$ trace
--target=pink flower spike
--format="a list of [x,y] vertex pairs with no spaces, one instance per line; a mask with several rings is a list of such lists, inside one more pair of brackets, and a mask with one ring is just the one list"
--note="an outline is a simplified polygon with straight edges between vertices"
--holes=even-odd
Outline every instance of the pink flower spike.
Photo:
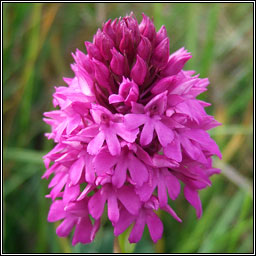
[[[221,124],[204,110],[211,104],[198,99],[197,96],[206,91],[209,84],[208,78],[202,78],[193,70],[183,70],[185,63],[193,56],[183,47],[170,55],[169,39],[165,25],[156,32],[153,20],[143,13],[140,25],[132,12],[130,15],[106,21],[94,36],[92,42],[85,41],[86,54],[77,49],[71,54],[75,60],[71,65],[71,69],[74,73],[73,77],[63,79],[66,85],[54,87],[52,102],[55,110],[44,113],[44,121],[51,127],[44,135],[56,143],[55,147],[43,157],[46,170],[42,178],[50,179],[48,187],[50,191],[45,197],[52,201],[48,216],[48,222],[61,221],[56,230],[58,236],[65,237],[73,232],[72,245],[92,243],[101,225],[101,218],[109,220],[114,228],[114,235],[118,236],[132,225],[128,240],[132,243],[139,242],[147,225],[153,243],[161,239],[163,232],[163,224],[156,212],[160,209],[165,211],[177,221],[182,221],[168,203],[174,204],[179,194],[183,193],[186,199],[195,209],[198,219],[202,214],[202,204],[198,193],[212,184],[210,176],[221,173],[219,169],[214,168],[212,159],[214,155],[222,158],[218,146],[207,131]],[[181,192],[182,182],[184,188]]]

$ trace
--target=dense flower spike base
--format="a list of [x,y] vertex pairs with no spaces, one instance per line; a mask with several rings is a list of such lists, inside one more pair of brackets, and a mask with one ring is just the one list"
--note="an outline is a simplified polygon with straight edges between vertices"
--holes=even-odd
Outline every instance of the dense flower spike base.
[[85,42],[87,55],[78,50],[73,55],[75,62],[71,67],[75,74],[74,78],[63,78],[69,87],[55,87],[56,91],[53,95],[53,104],[59,110],[44,113],[46,122],[53,128],[47,135],[48,139],[53,139],[57,145],[44,158],[47,170],[42,178],[48,178],[54,175],[49,185],[52,202],[47,220],[51,222],[62,220],[56,231],[59,236],[66,236],[75,228],[72,244],[92,242],[98,229],[105,206],[116,236],[120,234],[133,224],[129,239],[130,243],[137,243],[141,238],[146,224],[154,243],[162,237],[163,224],[155,212],[159,209],[166,211],[177,221],[182,221],[170,206],[180,193],[181,181],[184,185],[184,195],[187,200],[196,210],[197,217],[201,218],[202,208],[198,191],[212,184],[209,178],[212,174],[219,173],[218,169],[213,168],[211,157],[215,155],[222,157],[218,147],[206,131],[220,124],[204,111],[209,104],[195,98],[204,91],[209,83],[208,79],[202,79],[192,71],[184,71],[183,66],[192,57],[183,47],[169,56],[169,41],[164,25],[157,33],[152,21],[145,14],[140,25],[132,14],[123,18],[107,21],[94,37],[93,42]]

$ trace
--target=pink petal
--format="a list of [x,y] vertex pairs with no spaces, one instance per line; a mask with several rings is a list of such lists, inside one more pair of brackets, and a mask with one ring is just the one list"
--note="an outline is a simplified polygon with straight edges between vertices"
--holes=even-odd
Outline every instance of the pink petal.
[[146,217],[146,221],[149,231],[151,237],[154,243],[155,243],[160,239],[161,239],[163,232],[163,224],[159,217],[152,211],[154,210],[148,210],[147,213]]
[[172,142],[165,147],[164,148],[164,152],[165,156],[178,162],[181,162],[182,160],[182,156],[181,152],[180,141],[178,139],[174,139]]
[[108,198],[108,215],[109,219],[112,223],[116,223],[118,221],[119,217],[119,212],[117,200],[116,195],[115,195],[112,193]]
[[55,200],[56,196],[57,198],[59,194],[65,185],[67,181],[68,177],[67,173],[59,182],[51,191],[50,194],[52,199]]
[[158,183],[158,196],[160,207],[164,207],[168,203],[168,199],[167,192],[164,180],[164,176],[160,174],[159,176]]
[[145,163],[150,166],[153,166],[153,163],[151,158],[147,152],[142,149],[138,144],[136,147],[136,151],[135,153],[139,159],[143,161]]
[[168,144],[172,142],[174,138],[174,134],[172,130],[165,125],[160,121],[159,121],[155,123],[155,129],[158,136],[159,141],[162,146],[164,147]]
[[156,180],[153,180],[153,184],[149,184],[148,182],[144,183],[141,187],[137,188],[136,187],[136,192],[138,195],[141,201],[145,202],[149,200],[155,189],[157,184],[156,185]]
[[70,168],[69,172],[71,183],[72,181],[72,184],[76,185],[80,179],[80,178],[82,174],[82,172],[84,168],[84,161],[83,156],[81,156],[78,158],[79,159],[75,161]]
[[134,225],[132,230],[128,239],[130,243],[137,243],[141,238],[143,234],[144,229],[146,220],[145,219],[144,212],[141,212],[137,219],[136,220],[135,225]]
[[95,193],[90,199],[88,203],[88,207],[89,211],[93,218],[98,219],[100,218],[103,213],[106,200],[106,196],[102,190],[101,188],[100,190]]
[[145,114],[128,114],[124,116],[124,124],[127,128],[128,129],[132,130],[137,128],[143,124],[145,123],[148,118]]
[[114,223],[114,235],[117,236],[118,236],[126,230],[131,224],[134,220],[134,215],[131,215],[128,211],[123,208],[120,211],[120,215],[119,219],[117,223]]
[[105,138],[105,136],[103,132],[99,132],[94,139],[92,139],[89,143],[87,147],[87,152],[92,155],[96,155],[100,150],[104,142]]
[[142,184],[148,180],[148,171],[145,165],[136,157],[132,154],[129,155],[128,167],[132,180],[136,183],[135,185],[140,187]]
[[85,198],[89,192],[90,193],[94,188],[94,185],[88,184],[87,184],[85,188],[77,199],[77,201],[79,201]]
[[124,98],[122,96],[115,94],[113,94],[109,96],[109,104],[117,103],[125,101],[124,100]]
[[59,220],[65,218],[66,214],[64,210],[64,205],[62,200],[57,200],[55,201],[51,204],[51,205],[48,215],[47,220],[50,222],[54,222]]
[[169,213],[171,215],[173,215],[171,216],[179,222],[183,222],[182,221],[177,215],[173,209],[168,205],[164,206],[166,207],[160,208],[162,209]]
[[112,182],[114,186],[118,188],[122,187],[125,182],[126,178],[127,168],[127,161],[124,160],[126,159],[121,158],[118,162],[114,170],[114,175],[112,177]]
[[57,227],[56,231],[57,235],[61,237],[65,237],[68,236],[76,223],[77,218],[71,217],[69,217],[63,220],[61,224]]
[[89,183],[94,183],[95,177],[95,170],[93,164],[93,160],[92,162],[93,157],[89,155],[86,155],[85,166],[86,164],[85,169],[85,180]]
[[96,220],[95,220],[93,228],[91,234],[91,240],[94,240],[95,236],[98,231],[100,227],[101,221],[100,219]]
[[76,199],[80,193],[80,186],[79,184],[77,185],[66,184],[63,196],[63,202],[66,204],[71,201],[76,200]]
[[127,186],[123,186],[122,188],[118,190],[117,196],[118,198],[125,207],[131,214],[136,215],[138,212],[141,205],[140,201],[138,197],[135,193],[132,187]]
[[111,154],[111,155],[115,156],[116,155],[120,155],[121,149],[120,143],[118,139],[116,134],[112,132],[109,128],[108,130],[105,130],[106,142],[109,150]]
[[168,191],[168,193],[171,199],[174,200],[176,199],[180,192],[180,185],[179,181],[171,172],[166,169],[165,168],[165,173],[166,173],[164,177],[164,181]]
[[97,174],[100,175],[101,175],[107,172],[112,167],[115,165],[117,158],[113,156],[106,150],[101,150],[100,153],[97,154],[93,161],[93,165],[95,169]]
[[118,124],[115,126],[116,132],[118,135],[128,142],[132,143],[136,140],[137,136],[138,132],[139,134],[139,129],[127,130],[127,127],[122,123],[123,124]]
[[72,242],[73,247],[74,246],[79,242],[84,244],[89,243],[92,241],[91,238],[91,232],[93,227],[92,226],[91,221],[89,217],[90,216],[86,216],[86,217],[79,218],[76,226]]
[[140,139],[140,143],[142,146],[146,146],[147,145],[152,141],[153,137],[154,127],[154,123],[153,121],[149,119],[144,125],[144,126],[141,133]]
[[196,212],[197,218],[200,218],[202,214],[202,207],[200,198],[197,191],[192,189],[188,186],[185,186],[184,189],[184,193],[185,197],[190,204],[196,209]]
[[84,217],[88,216],[88,198],[85,199],[81,201],[78,201],[70,202],[65,206],[65,210],[68,214],[72,214],[74,216],[80,217]]

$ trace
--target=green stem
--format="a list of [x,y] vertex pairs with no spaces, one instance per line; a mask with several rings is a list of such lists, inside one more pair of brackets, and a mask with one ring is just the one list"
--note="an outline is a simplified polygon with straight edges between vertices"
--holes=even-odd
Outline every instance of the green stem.
[[116,235],[114,238],[113,254],[114,253],[121,253],[121,251],[118,238]]

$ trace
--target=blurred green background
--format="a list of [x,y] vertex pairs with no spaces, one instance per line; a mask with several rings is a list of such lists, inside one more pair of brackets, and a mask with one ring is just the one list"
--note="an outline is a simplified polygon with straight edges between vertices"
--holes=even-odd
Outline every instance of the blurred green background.
[[52,110],[52,95],[55,86],[64,85],[62,77],[73,77],[70,65],[73,61],[70,53],[78,48],[85,52],[84,41],[92,41],[93,35],[105,20],[125,15],[133,11],[140,22],[142,11],[153,19],[158,30],[163,23],[167,29],[172,52],[184,46],[192,53],[193,57],[184,69],[193,69],[200,73],[200,77],[209,77],[211,83],[207,92],[199,97],[213,104],[206,110],[213,116],[224,125],[209,132],[217,142],[223,154],[223,161],[215,160],[214,165],[222,169],[222,174],[212,178],[213,186],[200,192],[204,211],[201,219],[197,220],[194,210],[185,200],[182,194],[172,205],[183,220],[181,224],[163,212],[160,213],[164,223],[164,236],[157,244],[153,244],[146,229],[142,239],[134,248],[125,243],[128,251],[140,252],[191,253],[249,253],[253,251],[253,134],[253,3],[202,3],[198,4],[176,3],[100,3],[96,4],[82,3],[76,4],[62,3],[3,3],[3,112],[4,174],[3,215],[4,227],[3,231],[4,253],[41,253],[88,252],[108,253],[113,251],[113,230],[111,224],[105,220],[93,243],[89,245],[78,245],[72,248],[70,238],[59,238],[55,233],[56,225],[46,221],[50,200],[43,196],[48,193],[48,181],[41,179],[44,169],[41,157],[53,147],[53,143],[44,137],[44,133],[50,130],[42,121],[42,112]]

